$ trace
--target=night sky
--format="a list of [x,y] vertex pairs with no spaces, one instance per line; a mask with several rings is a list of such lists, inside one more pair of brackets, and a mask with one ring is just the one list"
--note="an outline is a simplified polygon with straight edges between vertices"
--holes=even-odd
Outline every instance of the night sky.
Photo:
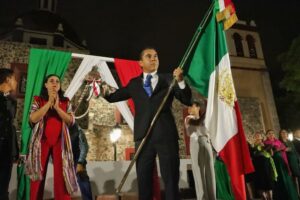
[[[164,72],[168,72],[178,65],[196,29],[209,5],[210,0],[151,0],[147,1],[141,0],[109,0],[104,1],[96,0],[59,0],[56,13],[65,19],[74,29],[81,40],[86,40],[91,53],[97,55],[130,59],[136,59],[140,49],[145,46],[155,46],[158,50],[161,63],[160,71]],[[261,0],[241,0],[239,1],[234,1],[239,19],[248,21],[252,19],[257,23],[258,30],[261,35],[262,44],[267,64],[272,71],[279,65],[276,61],[278,55],[287,50],[293,39],[300,34],[300,19],[299,15],[300,1],[298,0],[277,1]],[[0,0],[0,34],[8,30],[12,25],[16,17],[21,14],[28,12],[38,7],[37,0]],[[275,73],[271,76],[276,78]]]
[[[160,72],[171,72],[179,63],[196,29],[209,5],[209,0],[138,0],[59,0],[56,13],[65,19],[74,29],[77,33],[79,38],[87,41],[87,45],[92,54],[110,57],[115,57],[129,59],[137,59],[138,53],[143,46],[153,46],[158,49],[160,61]],[[245,21],[255,20],[260,36],[267,66],[270,72],[272,82],[275,96],[280,94],[280,90],[278,90],[278,83],[282,77],[281,69],[277,59],[280,54],[288,50],[294,38],[300,35],[300,19],[299,14],[300,4],[299,0],[274,1],[266,0],[232,0],[235,4],[238,18]],[[12,26],[15,19],[18,15],[23,14],[37,8],[37,0],[0,0],[0,34],[6,32]]]

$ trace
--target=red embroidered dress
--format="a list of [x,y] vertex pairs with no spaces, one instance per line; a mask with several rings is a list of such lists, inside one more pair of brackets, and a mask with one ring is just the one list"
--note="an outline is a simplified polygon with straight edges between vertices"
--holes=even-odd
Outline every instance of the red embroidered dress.
[[[29,153],[26,164],[26,169],[27,173],[32,181],[39,181],[43,180],[46,172],[42,170],[44,167],[47,168],[48,154],[52,154],[52,157],[61,155],[61,158],[56,158],[58,165],[58,168],[61,168],[62,173],[65,186],[69,194],[76,192],[78,188],[74,166],[73,156],[71,147],[71,143],[68,128],[66,124],[62,121],[55,109],[49,109],[45,116],[38,122],[34,126],[32,132],[31,140],[29,148]],[[31,113],[36,111],[42,107],[47,103],[47,100],[37,96],[35,96],[32,105],[31,109]],[[74,122],[74,118],[72,112],[71,105],[68,99],[61,99],[59,103],[60,108],[72,116],[72,125]],[[62,187],[60,186],[56,186],[56,182],[54,187]],[[57,167],[57,166],[54,162],[54,167]],[[56,171],[54,168],[54,173],[58,173]],[[54,179],[55,177],[58,174],[54,174]],[[55,150],[56,152],[52,152]],[[57,151],[59,154],[57,155]],[[41,186],[37,186],[38,188]]]

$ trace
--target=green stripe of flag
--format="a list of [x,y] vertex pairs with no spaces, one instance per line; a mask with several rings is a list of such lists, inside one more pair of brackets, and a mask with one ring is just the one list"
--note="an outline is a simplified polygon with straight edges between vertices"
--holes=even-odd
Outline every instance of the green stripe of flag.
[[216,14],[219,10],[218,1],[215,1],[214,6],[213,12],[211,14],[210,18],[204,26],[204,28],[201,33],[198,43],[194,50],[192,54],[185,65],[184,70],[185,79],[189,82],[190,85],[196,89],[199,93],[205,97],[208,97],[209,80],[211,73],[215,70],[215,66],[219,63],[222,58],[227,52],[226,40],[225,35],[222,24],[216,21]]

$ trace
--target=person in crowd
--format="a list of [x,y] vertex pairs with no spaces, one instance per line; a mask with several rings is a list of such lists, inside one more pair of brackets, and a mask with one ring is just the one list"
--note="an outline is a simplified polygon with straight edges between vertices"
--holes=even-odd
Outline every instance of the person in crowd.
[[73,156],[68,128],[68,127],[74,124],[74,118],[72,112],[72,107],[68,98],[64,97],[61,88],[60,77],[54,74],[50,74],[45,79],[40,96],[34,96],[34,97],[29,118],[33,127],[29,150],[29,154],[26,163],[26,170],[31,180],[30,189],[30,200],[43,199],[43,194],[48,162],[50,156],[52,157],[54,172],[54,196],[55,200],[71,200],[70,194],[75,191],[77,191],[78,186],[74,166]]
[[[140,153],[136,163],[139,194],[139,199],[144,200],[152,200],[153,194],[153,169],[157,154],[158,156],[160,165],[160,169],[165,188],[165,196],[166,200],[175,200],[179,199],[179,153],[178,134],[174,118],[172,114],[171,108],[174,97],[175,97],[185,104],[190,106],[191,94],[191,90],[183,79],[183,72],[181,68],[176,68],[173,72],[173,76],[177,82],[171,91],[152,129],[151,134]],[[140,54],[139,63],[143,71],[142,75],[130,80],[127,86],[119,89],[112,93],[106,95],[105,98],[110,102],[116,102],[125,100],[132,98],[135,106],[134,129],[134,138],[136,149],[137,149],[145,135],[155,114],[160,106],[167,93],[173,77],[157,73],[159,62],[157,51],[151,47],[147,47],[142,50]]]
[[295,183],[298,194],[299,196],[299,190],[298,177],[300,177],[300,173],[299,158],[298,152],[297,152],[293,142],[289,140],[288,139],[288,133],[285,129],[281,129],[279,133],[279,138],[282,143],[287,147],[286,151],[289,165],[290,167],[294,183]]
[[194,101],[188,109],[189,114],[185,119],[185,125],[187,133],[190,137],[190,150],[192,165],[192,170],[194,178],[197,200],[203,200],[201,199],[210,200],[216,200],[216,185],[215,181],[214,160],[213,151],[209,136],[209,133],[206,127],[204,126],[205,110],[204,106],[200,106],[200,102]]
[[300,128],[295,130],[294,129],[293,136],[293,143],[295,147],[296,152],[297,150],[298,155],[300,155]]
[[274,192],[274,199],[277,200],[287,199],[290,200],[298,200],[298,196],[296,188],[292,180],[291,175],[290,169],[286,153],[287,148],[280,140],[275,137],[274,131],[271,129],[266,132],[267,139],[264,142],[264,144],[268,150],[268,148],[272,149],[273,153],[273,157],[276,168],[278,174],[278,178],[275,184],[273,192]]
[[18,158],[19,151],[17,141],[16,130],[13,124],[14,119],[16,112],[16,102],[10,95],[10,93],[15,91],[17,87],[17,83],[14,72],[12,70],[4,68],[0,68],[0,155],[1,159],[0,170],[0,200],[8,200],[9,196],[8,189],[11,176],[12,168],[13,164]]
[[272,190],[274,186],[275,181],[277,181],[278,174],[277,173],[276,167],[272,157],[273,153],[272,148],[268,148],[264,145],[263,141],[263,137],[262,133],[258,132],[257,131],[254,135],[254,142],[251,149],[252,149],[253,153],[252,159],[254,167],[255,167],[254,178],[254,184],[260,198],[263,199],[268,200],[272,200],[273,198]]
[[86,159],[89,148],[86,137],[84,132],[81,128],[76,122],[74,125],[69,128],[71,139],[72,147],[74,162],[76,170],[77,178],[77,182],[78,182],[82,197],[83,200],[93,200],[91,186],[88,174],[87,173],[86,167],[87,163]]
[[[254,199],[255,194],[254,191],[255,193],[254,186],[254,172],[246,174],[245,175],[246,191],[247,199],[251,199],[250,200]],[[251,143],[249,143],[249,140],[247,143],[250,155],[252,162],[253,164],[253,149]]]

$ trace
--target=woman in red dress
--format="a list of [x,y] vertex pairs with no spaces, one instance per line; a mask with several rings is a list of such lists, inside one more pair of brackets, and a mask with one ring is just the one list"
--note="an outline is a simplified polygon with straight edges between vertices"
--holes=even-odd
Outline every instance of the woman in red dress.
[[30,123],[34,125],[32,132],[32,134],[27,162],[27,173],[31,179],[30,192],[30,200],[38,200],[43,199],[43,195],[48,161],[51,154],[53,162],[54,174],[54,194],[55,200],[70,200],[70,194],[78,189],[74,167],[73,158],[68,127],[74,123],[74,119],[69,99],[64,97],[61,88],[59,76],[52,74],[46,77],[40,96],[35,96],[32,105],[30,117]]

